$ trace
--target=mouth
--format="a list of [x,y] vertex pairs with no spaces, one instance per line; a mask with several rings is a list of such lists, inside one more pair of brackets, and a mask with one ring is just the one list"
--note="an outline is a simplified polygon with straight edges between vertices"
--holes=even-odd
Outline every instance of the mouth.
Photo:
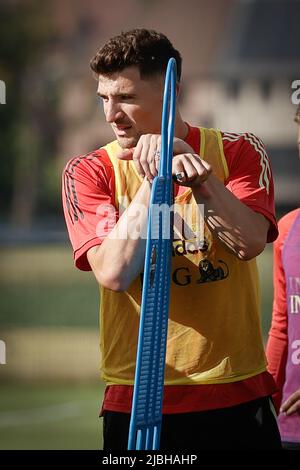
[[113,127],[114,131],[117,136],[125,136],[132,127],[131,125],[113,125]]

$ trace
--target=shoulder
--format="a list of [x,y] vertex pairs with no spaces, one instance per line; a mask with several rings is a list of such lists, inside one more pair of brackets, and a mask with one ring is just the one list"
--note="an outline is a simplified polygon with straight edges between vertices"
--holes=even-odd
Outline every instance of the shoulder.
[[259,186],[266,189],[268,194],[273,180],[271,167],[265,146],[261,138],[252,133],[234,133],[222,132],[222,137],[224,153],[227,163],[230,177],[239,177],[244,175],[248,175],[254,179],[259,181]]
[[280,236],[282,236],[286,235],[296,219],[300,216],[300,208],[296,208],[298,209],[293,210],[286,214],[279,220],[278,225]]
[[72,177],[70,178],[90,177],[94,180],[100,176],[105,176],[109,177],[113,170],[113,166],[107,153],[103,148],[99,148],[88,153],[87,154],[75,156],[68,160],[63,170],[63,176]]
[[237,158],[247,152],[253,156],[267,157],[266,150],[265,146],[261,138],[256,135],[252,133],[244,132],[246,133],[239,133],[225,132],[221,131],[222,138],[224,149],[225,154],[229,156],[232,159]]
[[274,247],[275,251],[281,251],[289,234],[291,228],[293,224],[297,217],[300,217],[300,208],[298,208],[286,214],[278,221],[278,225],[279,235],[275,242],[274,243]]

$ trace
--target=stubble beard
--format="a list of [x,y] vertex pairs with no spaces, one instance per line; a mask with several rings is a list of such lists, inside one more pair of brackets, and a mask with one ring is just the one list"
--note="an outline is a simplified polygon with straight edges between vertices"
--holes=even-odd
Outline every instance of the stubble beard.
[[127,149],[131,148],[136,147],[139,137],[133,137],[127,138],[129,137],[123,137],[117,136],[117,139],[119,144],[122,149]]

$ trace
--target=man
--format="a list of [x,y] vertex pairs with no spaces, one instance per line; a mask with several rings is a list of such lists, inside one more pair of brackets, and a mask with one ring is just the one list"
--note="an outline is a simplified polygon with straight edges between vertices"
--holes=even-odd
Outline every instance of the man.
[[[300,282],[300,207],[285,215],[279,222],[279,236],[274,245],[274,297],[272,321],[267,347],[267,354],[270,370],[277,384],[279,391],[274,397],[276,409],[280,412],[278,417],[279,427],[284,448],[300,450]],[[298,147],[300,156],[300,104],[296,112],[295,121],[298,126]]]
[[[172,171],[176,179],[174,194],[178,213],[174,214],[176,237],[173,245],[172,272],[161,443],[161,450],[265,448],[280,449],[279,433],[269,397],[275,390],[273,379],[267,371],[261,335],[259,312],[259,291],[255,258],[277,235],[274,207],[273,183],[269,161],[262,142],[253,134],[233,134],[191,126],[184,121],[177,105]],[[97,53],[90,64],[98,79],[98,93],[102,99],[106,121],[111,125],[117,140],[94,152],[71,160],[64,171],[64,204],[66,221],[73,246],[76,266],[83,270],[92,270],[101,287],[100,324],[102,364],[102,377],[107,383],[102,410],[104,421],[104,450],[126,449],[134,378],[141,297],[141,275],[145,254],[145,237],[135,235],[143,232],[146,225],[148,208],[152,182],[159,164],[161,118],[164,77],[169,58],[174,57],[177,64],[177,93],[180,88],[181,56],[163,34],[143,29],[136,29],[111,39]],[[200,205],[204,205],[205,230],[200,240],[196,235]],[[187,206],[191,208],[189,221],[185,219],[184,211]],[[188,230],[179,230],[182,225],[188,225]]]

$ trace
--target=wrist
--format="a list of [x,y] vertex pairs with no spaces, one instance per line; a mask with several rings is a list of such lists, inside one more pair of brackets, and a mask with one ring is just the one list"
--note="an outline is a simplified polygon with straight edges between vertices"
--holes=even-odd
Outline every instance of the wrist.
[[209,175],[207,179],[203,182],[199,184],[192,187],[192,189],[195,199],[197,200],[201,199],[202,200],[208,200],[212,197],[213,193],[213,190],[212,175]]

